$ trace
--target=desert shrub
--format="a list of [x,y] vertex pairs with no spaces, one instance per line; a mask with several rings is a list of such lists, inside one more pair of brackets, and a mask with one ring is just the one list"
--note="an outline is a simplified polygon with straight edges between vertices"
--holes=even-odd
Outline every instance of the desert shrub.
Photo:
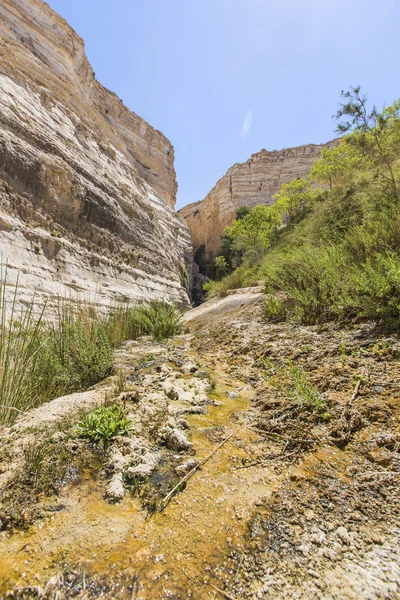
[[400,327],[400,256],[393,252],[385,254],[377,254],[367,259],[364,265],[352,267],[350,282],[353,292],[348,291],[345,299],[347,310],[366,318],[379,320],[394,328]]
[[338,293],[346,276],[346,265],[340,252],[334,246],[320,249],[311,248],[304,249],[293,255],[290,260],[286,260],[283,266],[267,278],[267,287],[273,290],[286,292],[286,304],[290,309],[290,315],[296,320],[311,324],[331,317],[340,312],[340,305],[336,302]]
[[264,314],[265,318],[269,321],[279,321],[284,319],[286,315],[287,310],[285,302],[283,299],[273,294],[268,294],[265,300],[264,305]]
[[232,290],[241,288],[254,286],[258,284],[259,280],[258,272],[258,268],[253,268],[246,263],[221,280],[217,281],[211,280],[203,284],[203,288],[206,292],[208,298],[216,296],[224,297]]

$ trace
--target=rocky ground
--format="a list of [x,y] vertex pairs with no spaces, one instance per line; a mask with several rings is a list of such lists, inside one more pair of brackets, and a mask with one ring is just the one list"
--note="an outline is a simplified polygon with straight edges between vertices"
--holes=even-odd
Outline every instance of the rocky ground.
[[[302,327],[292,324],[263,322],[262,290],[249,290],[201,306],[186,315],[191,333],[161,345],[145,339],[127,343],[115,356],[116,375],[87,392],[57,400],[24,416],[11,430],[3,430],[0,470],[2,531],[0,535],[0,597],[181,599],[190,598],[396,599],[400,597],[399,513],[400,451],[399,337],[379,332],[369,324],[346,327]],[[132,426],[128,435],[118,437],[106,450],[76,435],[76,422],[94,407],[116,402],[126,411]],[[32,443],[48,452],[42,462],[51,484],[35,471]],[[166,494],[191,470],[210,457],[165,505]]]
[[224,358],[227,371],[251,385],[256,391],[252,408],[256,430],[271,446],[265,454],[265,446],[248,466],[261,461],[269,471],[286,474],[279,488],[259,502],[249,525],[248,548],[239,558],[241,567],[228,589],[233,598],[310,598],[333,599],[400,598],[399,501],[400,479],[400,374],[399,367],[400,345],[398,336],[383,334],[369,324],[351,326],[345,329],[332,326],[320,327],[301,327],[287,323],[267,324],[262,322],[262,299],[258,299],[249,307],[225,309],[226,315],[209,313],[209,324],[200,319],[192,325],[197,331],[194,345],[201,356]]

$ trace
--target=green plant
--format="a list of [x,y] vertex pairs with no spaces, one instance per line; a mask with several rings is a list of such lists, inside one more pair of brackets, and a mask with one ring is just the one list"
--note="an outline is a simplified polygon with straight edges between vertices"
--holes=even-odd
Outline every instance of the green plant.
[[[34,299],[28,308],[17,309],[18,277],[14,285],[8,283],[8,269],[6,264],[5,268],[1,267],[0,276],[0,423],[8,425],[12,424],[18,414],[25,411],[33,405],[39,382],[30,376],[35,370],[37,361],[42,348],[40,336],[40,330],[45,304],[39,313],[35,315],[34,310]],[[9,287],[12,291],[12,298],[10,303],[7,298],[7,291]]]
[[190,279],[189,274],[186,267],[184,263],[180,263],[179,268],[180,266],[180,279],[182,287],[184,287],[187,293],[189,294],[190,290]]
[[123,434],[128,433],[130,428],[130,423],[125,413],[118,405],[115,404],[109,407],[100,407],[94,410],[77,424],[76,434],[80,437],[87,437],[95,441],[102,441],[106,447],[113,437]]
[[264,302],[264,315],[267,320],[272,321],[279,321],[284,319],[286,315],[286,307],[284,301],[280,298],[274,295],[268,294]]
[[[12,286],[7,280],[7,266],[0,274],[0,424],[11,425],[20,413],[54,398],[93,385],[111,373],[114,349],[124,340],[137,338],[142,335],[150,335],[159,340],[180,333],[183,329],[180,312],[174,306],[163,301],[155,301],[134,306],[122,305],[114,308],[109,315],[101,315],[93,304],[82,302],[73,303],[65,299],[60,299],[49,315],[45,303],[38,312],[34,296],[28,307],[17,308],[18,281]],[[13,293],[10,301],[7,296],[10,289]]]
[[318,411],[325,407],[325,401],[315,386],[310,382],[306,373],[301,367],[296,366],[289,362],[283,367],[275,367],[268,357],[260,357],[261,362],[266,369],[265,374],[268,380],[272,386],[283,394],[293,399],[296,404],[305,407],[314,411]]
[[289,365],[288,373],[291,385],[289,392],[300,404],[304,404],[312,409],[321,409],[325,404],[324,400],[315,387],[310,383],[304,370],[297,366]]
[[183,325],[181,315],[174,305],[162,300],[152,300],[150,303],[137,305],[131,309],[131,317],[132,321],[140,332],[141,335],[152,335],[156,340],[160,340],[174,336],[183,332]]

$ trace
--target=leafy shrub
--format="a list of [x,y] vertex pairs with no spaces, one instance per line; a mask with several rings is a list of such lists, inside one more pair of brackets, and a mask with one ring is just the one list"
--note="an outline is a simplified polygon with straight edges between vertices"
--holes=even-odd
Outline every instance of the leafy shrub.
[[106,446],[113,437],[129,432],[130,427],[130,423],[125,413],[117,404],[110,407],[100,407],[94,410],[77,424],[77,435],[80,437],[87,437],[95,441],[102,441]]
[[[399,290],[400,250],[400,100],[380,113],[374,107],[368,111],[365,98],[358,87],[343,94],[345,100],[338,113],[340,131],[347,133],[336,148],[325,149],[320,160],[315,163],[311,171],[311,177],[328,188],[314,192],[300,180],[284,185],[276,198],[275,210],[280,210],[283,199],[292,214],[286,220],[290,225],[279,229],[270,239],[272,244],[261,258],[252,253],[251,244],[247,242],[240,248],[245,263],[219,282],[207,283],[208,295],[225,294],[230,288],[247,286],[246,273],[252,273],[254,278],[265,278],[267,291],[271,293],[266,302],[265,315],[270,319],[285,317],[303,323],[310,324],[332,320],[373,319],[390,328],[400,328],[400,294]],[[281,300],[273,299],[276,293]]]
[[203,288],[206,292],[209,298],[216,296],[224,297],[232,290],[257,285],[259,281],[258,274],[258,269],[252,268],[248,264],[244,264],[220,281],[211,280],[203,284]]
[[284,300],[273,294],[269,294],[266,299],[264,303],[264,315],[267,320],[272,321],[279,321],[284,319],[287,311]]

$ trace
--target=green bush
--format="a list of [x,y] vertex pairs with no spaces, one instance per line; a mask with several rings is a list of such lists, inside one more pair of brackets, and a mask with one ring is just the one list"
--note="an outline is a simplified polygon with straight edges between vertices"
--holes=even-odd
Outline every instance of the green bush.
[[241,288],[254,286],[259,284],[258,269],[250,266],[247,264],[243,264],[243,265],[221,280],[217,281],[211,280],[203,284],[203,289],[206,291],[208,299],[215,296],[224,297],[232,290]]
[[100,407],[94,410],[78,423],[76,432],[79,437],[87,437],[95,441],[102,441],[106,446],[113,437],[129,432],[130,427],[130,423],[125,413],[117,404],[110,407]]
[[286,315],[287,310],[286,305],[284,300],[272,294],[268,294],[265,300],[264,305],[264,314],[265,318],[269,321],[280,321],[284,319]]
[[[370,112],[358,87],[343,94],[345,100],[338,113],[340,130],[347,133],[337,147],[324,150],[321,160],[316,162],[311,171],[312,178],[325,186],[324,190],[314,191],[305,199],[299,194],[293,199],[308,210],[302,210],[302,220],[285,219],[290,225],[279,229],[271,238],[272,245],[262,257],[252,254],[250,245],[241,248],[245,263],[218,283],[210,282],[207,286],[208,295],[224,294],[234,287],[248,286],[247,274],[264,279],[269,293],[265,307],[265,317],[272,320],[284,317],[307,324],[336,320],[373,319],[390,328],[400,328],[400,293],[399,289],[400,267],[400,101],[378,113],[374,106]],[[301,181],[295,181],[289,186],[292,191],[303,185]],[[292,199],[283,195],[288,187],[284,185],[278,198]],[[274,207],[279,210],[279,201]]]

